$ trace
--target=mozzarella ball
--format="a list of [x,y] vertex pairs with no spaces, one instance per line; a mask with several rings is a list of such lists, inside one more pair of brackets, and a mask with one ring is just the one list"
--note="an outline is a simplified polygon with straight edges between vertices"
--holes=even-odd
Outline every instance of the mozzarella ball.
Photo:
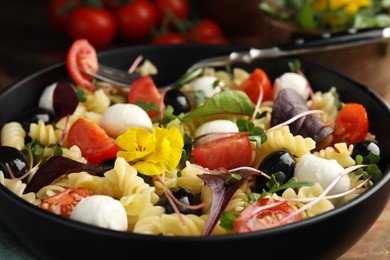
[[109,196],[103,195],[93,195],[82,199],[75,207],[71,213],[70,218],[81,222],[105,228],[121,231],[127,231],[128,227],[127,215],[125,210],[122,204],[117,200]]
[[111,106],[103,113],[101,118],[100,125],[106,132],[110,136],[115,138],[130,128],[144,128],[150,131],[153,131],[153,124],[150,118],[145,110],[138,106],[134,104],[125,104],[119,103]]
[[219,86],[215,87],[214,84],[219,79],[213,76],[204,76],[195,80],[193,84],[192,85],[192,89],[195,91],[203,91],[205,95],[206,98],[210,98],[211,97],[215,94],[220,92],[221,90],[221,88]]
[[[210,133],[239,132],[237,125],[233,122],[229,120],[214,120],[205,123],[198,127],[194,133],[194,137],[197,137],[206,134]],[[199,145],[203,143],[209,142],[215,139],[220,138],[227,135],[215,134],[207,136],[206,136],[199,139],[200,140],[196,143]]]
[[[336,160],[329,160],[322,158],[316,156],[311,154],[306,154],[301,157],[297,163],[295,168],[294,175],[299,181],[305,181],[316,182],[320,184],[323,189],[326,189],[333,181],[344,169]],[[350,189],[350,179],[348,174],[343,176],[329,192],[328,195],[332,195],[342,193]]]
[[286,72],[279,77],[275,79],[273,86],[273,98],[276,99],[278,94],[281,89],[288,88],[294,89],[297,92],[305,99],[303,100],[307,100],[310,94],[307,81],[305,77],[297,73],[291,72]]
[[40,97],[38,107],[47,110],[53,113],[54,113],[53,100],[54,91],[57,85],[57,83],[54,83],[46,87]]

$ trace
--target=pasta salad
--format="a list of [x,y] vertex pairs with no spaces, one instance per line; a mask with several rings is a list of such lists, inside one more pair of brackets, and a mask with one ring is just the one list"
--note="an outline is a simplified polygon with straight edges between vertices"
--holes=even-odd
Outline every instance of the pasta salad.
[[97,71],[97,56],[92,46],[85,40],[78,40],[72,45],[67,58],[67,66],[72,82],[58,81],[46,87],[40,97],[37,107],[21,116],[19,120],[10,121],[1,127],[1,142],[0,183],[20,197],[42,209],[69,219],[113,230],[154,235],[179,236],[208,236],[251,232],[284,225],[322,214],[351,200],[366,190],[382,176],[377,164],[380,159],[380,149],[374,134],[369,132],[369,119],[364,107],[357,103],[343,103],[335,86],[330,86],[327,92],[313,91],[298,62],[291,65],[291,70],[272,80],[261,67],[249,72],[239,67],[217,68],[208,67],[191,71],[169,86],[156,86],[152,75],[160,72],[151,61],[145,60],[134,65],[133,70],[141,75],[128,89],[119,88],[109,83],[90,78],[80,70],[80,65]]

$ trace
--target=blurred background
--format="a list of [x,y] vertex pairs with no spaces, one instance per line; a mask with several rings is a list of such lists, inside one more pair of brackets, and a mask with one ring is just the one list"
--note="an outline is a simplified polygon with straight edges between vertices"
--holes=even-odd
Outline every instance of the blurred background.
[[[229,0],[56,0],[14,0],[0,2],[0,87],[4,87],[17,80],[47,66],[65,59],[65,55],[73,40],[77,38],[88,38],[98,51],[140,44],[179,44],[183,43],[228,44],[242,45],[250,47],[267,47],[292,41],[298,37],[310,37],[325,32],[339,31],[354,27],[359,28],[390,25],[388,1],[330,1],[335,4],[334,9],[327,13],[320,9],[325,0],[313,0],[317,5],[300,7],[296,4],[310,1]],[[390,75],[387,71],[390,66],[389,43],[366,44],[365,45],[348,49],[304,55],[305,58],[327,66],[345,74],[373,89],[388,101],[390,97]],[[321,11],[321,17],[315,15]]]

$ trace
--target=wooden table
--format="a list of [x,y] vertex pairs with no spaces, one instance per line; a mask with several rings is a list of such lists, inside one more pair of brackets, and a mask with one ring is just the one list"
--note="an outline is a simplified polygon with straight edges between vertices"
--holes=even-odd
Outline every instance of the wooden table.
[[[66,51],[70,44],[70,40],[62,33],[51,27],[47,17],[46,1],[16,0],[12,1],[4,1],[0,2],[0,30],[1,34],[0,47],[0,87],[6,86],[17,80],[49,65],[64,60]],[[376,62],[373,55],[378,55],[375,50],[365,50],[365,58],[371,60],[369,64],[360,56],[360,64],[349,65],[348,61],[339,62],[335,59],[325,59],[322,55],[307,57],[344,72],[359,81],[370,86],[376,91],[390,104],[390,81],[386,78],[390,76],[389,69],[386,65],[390,57],[379,57]],[[390,259],[390,200],[386,208],[372,227],[361,239],[358,243],[342,256],[339,260],[375,259]],[[258,39],[251,36],[235,36],[231,38],[234,43],[256,45]],[[367,73],[358,73],[352,69],[357,66],[362,66],[367,70],[376,71],[374,75]],[[361,49],[357,49],[350,56],[362,54]],[[122,42],[116,42],[110,47],[123,46]]]

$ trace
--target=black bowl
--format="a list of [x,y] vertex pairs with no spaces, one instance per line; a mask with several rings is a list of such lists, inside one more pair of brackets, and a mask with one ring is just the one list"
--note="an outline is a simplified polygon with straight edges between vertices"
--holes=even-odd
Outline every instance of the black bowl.
[[[326,91],[332,86],[336,86],[343,101],[347,102],[352,101],[360,103],[366,107],[370,120],[370,132],[375,134],[381,145],[382,165],[383,177],[368,190],[353,200],[326,213],[295,223],[267,230],[249,233],[208,237],[172,237],[154,236],[107,230],[69,220],[42,210],[22,200],[0,184],[0,223],[13,235],[33,254],[42,259],[66,259],[84,256],[94,259],[110,258],[119,255],[125,259],[133,259],[136,255],[146,256],[183,257],[194,256],[206,257],[210,253],[223,257],[256,258],[284,258],[299,257],[307,259],[333,259],[342,255],[356,243],[374,224],[386,205],[390,195],[390,139],[389,130],[390,110],[384,101],[374,92],[349,78],[327,68],[302,60],[302,65],[309,80],[316,90]],[[155,64],[163,77],[156,79],[159,85],[167,84],[180,76],[190,64],[202,58],[245,49],[235,46],[172,45],[174,46],[139,46],[106,51],[99,54],[99,61],[104,64],[124,69],[129,67],[136,56],[141,54]],[[52,82],[68,78],[64,63],[59,63],[38,72],[14,84],[1,92],[0,97],[0,125],[14,118],[23,111],[36,105],[42,90]],[[262,60],[242,67],[249,70],[257,66],[262,67],[272,79],[289,70],[288,63],[291,58]]]

